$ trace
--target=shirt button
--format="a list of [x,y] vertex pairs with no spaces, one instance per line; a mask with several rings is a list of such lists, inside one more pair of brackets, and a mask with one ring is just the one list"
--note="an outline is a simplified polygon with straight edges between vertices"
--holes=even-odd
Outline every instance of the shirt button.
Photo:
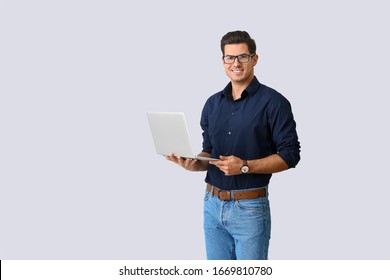
[[229,130],[228,134],[231,135],[231,132]]

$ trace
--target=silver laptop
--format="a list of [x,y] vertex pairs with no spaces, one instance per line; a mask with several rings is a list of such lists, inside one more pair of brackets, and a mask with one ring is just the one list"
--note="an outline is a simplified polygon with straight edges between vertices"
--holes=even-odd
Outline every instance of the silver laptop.
[[147,112],[147,116],[150,128],[153,138],[157,154],[166,156],[172,153],[176,156],[180,156],[184,158],[189,158],[201,160],[218,160],[213,158],[198,156],[193,152],[191,141],[184,113],[180,112]]

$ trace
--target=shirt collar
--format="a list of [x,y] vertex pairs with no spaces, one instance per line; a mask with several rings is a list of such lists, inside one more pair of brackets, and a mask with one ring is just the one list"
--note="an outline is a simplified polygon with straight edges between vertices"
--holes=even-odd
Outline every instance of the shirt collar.
[[[254,76],[254,78],[252,81],[244,91],[242,97],[246,97],[248,95],[254,95],[258,90],[258,89],[261,85],[256,76]],[[222,96],[225,96],[230,98],[232,94],[232,86],[230,81],[225,88],[221,91]]]

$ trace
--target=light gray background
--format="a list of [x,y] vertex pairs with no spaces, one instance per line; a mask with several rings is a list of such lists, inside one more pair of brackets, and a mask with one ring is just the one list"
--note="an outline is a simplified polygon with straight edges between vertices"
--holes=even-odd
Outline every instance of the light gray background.
[[389,195],[389,157],[388,108],[390,51],[388,5],[385,1],[171,1],[80,0],[0,1],[0,259],[205,259],[202,224],[203,173],[189,173],[156,155],[145,115],[147,110],[182,111],[186,113],[195,148],[201,150],[200,112],[207,97],[223,88],[228,81],[220,61],[219,40],[227,31],[246,30],[256,39],[260,58],[255,70],[259,80],[283,93],[292,103],[302,148],[302,159],[297,168],[274,176],[271,182],[272,236],[269,255],[271,259],[390,259]]

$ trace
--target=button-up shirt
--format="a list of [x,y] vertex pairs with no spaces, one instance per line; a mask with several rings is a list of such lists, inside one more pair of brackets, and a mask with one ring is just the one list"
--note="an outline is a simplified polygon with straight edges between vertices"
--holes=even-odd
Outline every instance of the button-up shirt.
[[[240,99],[233,100],[231,82],[221,91],[209,97],[204,106],[201,117],[201,127],[203,131],[203,151],[208,153],[215,158],[233,155],[246,160],[260,159],[276,153],[285,161],[289,168],[296,166],[300,159],[300,146],[296,130],[296,126],[289,101],[282,95],[275,90],[262,84],[255,78],[243,92]],[[205,180],[208,183],[225,190],[256,188],[267,186],[272,174],[243,174],[232,176],[227,176],[215,166],[210,164],[208,168]]]

